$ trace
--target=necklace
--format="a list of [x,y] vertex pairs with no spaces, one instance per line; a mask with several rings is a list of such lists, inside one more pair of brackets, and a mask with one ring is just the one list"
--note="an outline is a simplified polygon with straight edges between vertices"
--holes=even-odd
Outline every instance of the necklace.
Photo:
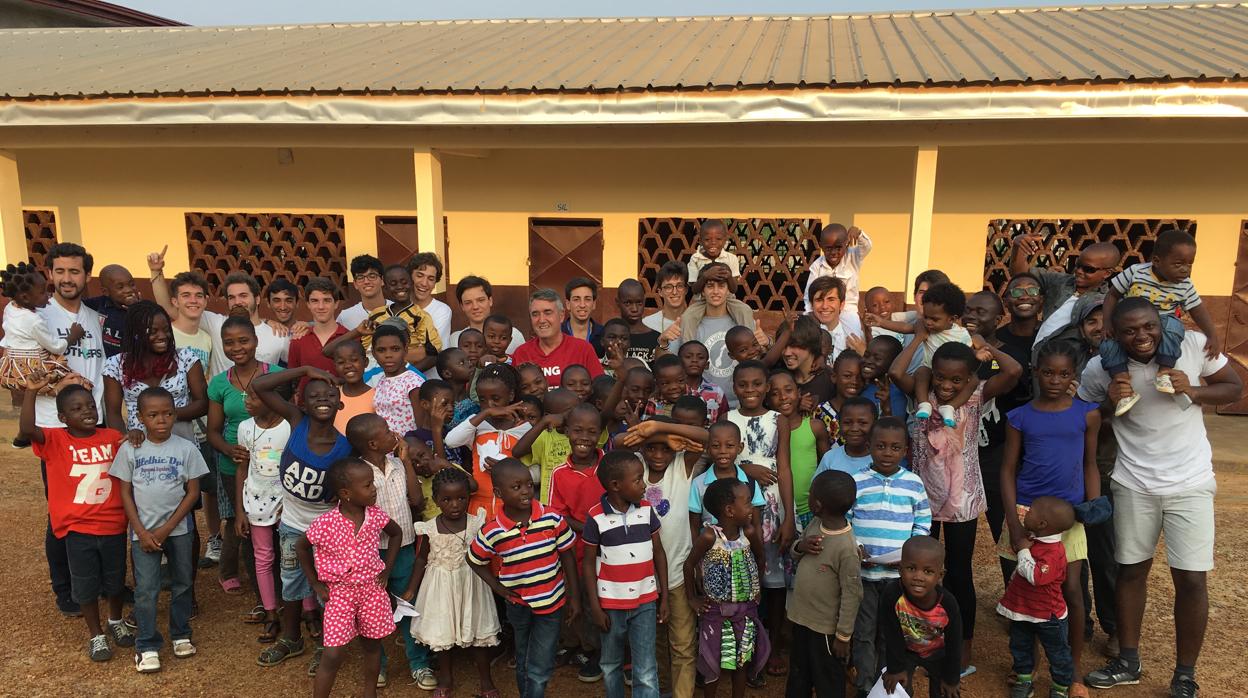
[[245,384],[243,384],[241,376],[236,366],[229,369],[228,380],[236,385],[242,393],[247,394],[254,379],[258,374],[264,372],[265,364],[257,361],[250,376]]

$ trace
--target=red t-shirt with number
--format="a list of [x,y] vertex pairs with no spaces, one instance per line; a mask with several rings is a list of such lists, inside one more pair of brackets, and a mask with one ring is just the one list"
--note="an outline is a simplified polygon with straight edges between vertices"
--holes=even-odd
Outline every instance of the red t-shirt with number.
[[126,533],[127,521],[120,495],[120,489],[109,475],[109,469],[124,437],[116,429],[98,428],[93,435],[83,438],[74,437],[64,428],[43,428],[44,444],[32,443],[33,452],[46,463],[49,514],[54,535],[61,538],[70,532],[94,535],[113,535]]

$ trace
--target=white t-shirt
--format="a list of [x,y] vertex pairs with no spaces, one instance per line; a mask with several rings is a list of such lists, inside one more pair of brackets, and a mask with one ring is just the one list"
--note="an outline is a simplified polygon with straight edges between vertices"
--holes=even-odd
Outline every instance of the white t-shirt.
[[247,476],[243,483],[243,508],[251,525],[274,526],[280,517],[282,502],[282,486],[280,480],[280,465],[282,456],[292,428],[285,419],[280,420],[276,426],[268,428],[260,428],[252,417],[240,424],[237,434],[237,443],[248,450],[250,455]]
[[810,286],[816,279],[826,276],[831,276],[842,279],[845,285],[845,296],[843,306],[843,311],[857,316],[859,297],[859,274],[863,262],[872,249],[872,241],[865,232],[861,232],[855,244],[848,246],[841,260],[835,268],[828,264],[824,255],[820,255],[811,265],[803,294],[807,309],[813,307],[810,298]]
[[[365,309],[361,302],[347,308],[342,310],[337,318],[337,323],[350,330],[356,329],[363,321],[367,319],[372,311]],[[390,302],[386,300],[386,306],[390,307]]]
[[[520,330],[513,325],[511,342],[510,342],[506,351],[509,356],[522,344],[526,341]],[[445,348],[454,348],[458,346],[458,341],[460,336],[467,328],[456,330],[450,335]]]
[[439,337],[448,337],[452,335],[451,328],[452,310],[447,304],[433,297],[427,306],[422,308],[431,318],[438,333]]
[[651,483],[647,472],[645,498],[661,518],[660,537],[667,559],[668,567],[668,589],[675,589],[683,584],[683,566],[692,549],[692,541],[689,524],[688,500],[693,478],[686,475],[685,452],[680,450],[658,483]]
[[[1181,397],[1159,392],[1153,384],[1159,368],[1154,360],[1145,365],[1129,359],[1128,368],[1132,386],[1141,398],[1128,413],[1111,419],[1118,446],[1118,453],[1112,478],[1115,482],[1136,491],[1153,495],[1175,494],[1199,487],[1213,477],[1212,452],[1199,406],[1189,405]],[[1184,372],[1193,385],[1227,365],[1228,359],[1223,354],[1211,360],[1204,356],[1206,337],[1199,332],[1187,331],[1184,337],[1176,369]],[[1078,392],[1078,398],[1097,404],[1105,401],[1111,379],[1102,366],[1100,357],[1094,357],[1084,370]]]
[[[104,416],[103,401],[104,385],[103,372],[105,357],[102,338],[103,317],[82,303],[77,314],[71,313],[60,304],[54,295],[45,306],[37,310],[37,315],[43,319],[49,330],[61,339],[67,338],[70,326],[75,322],[81,325],[86,333],[76,345],[67,347],[64,356],[69,367],[90,381],[94,386],[92,392],[101,422]],[[54,396],[37,396],[35,403],[35,425],[42,428],[65,427],[58,419]]]
[[[232,366],[232,362],[225,356],[221,340],[221,328],[228,316],[211,311],[205,311],[201,316],[200,327],[211,335],[213,346],[208,375],[206,376],[208,380]],[[273,365],[285,362],[288,356],[289,344],[289,337],[277,337],[272,328],[265,322],[255,326],[258,344],[257,343],[256,359],[261,362]]]
[[665,318],[661,310],[646,316],[642,320],[644,325],[660,333],[661,334],[673,325],[676,321]]
[[856,314],[848,313],[843,310],[839,318],[839,322],[836,328],[828,330],[832,340],[833,348],[831,354],[826,358],[827,362],[830,366],[839,354],[847,348],[847,341],[850,336],[864,337],[861,321]]
[[1069,324],[1071,320],[1074,306],[1078,299],[1080,294],[1072,294],[1063,304],[1054,309],[1051,315],[1045,318],[1038,328],[1034,345],[1037,345]]

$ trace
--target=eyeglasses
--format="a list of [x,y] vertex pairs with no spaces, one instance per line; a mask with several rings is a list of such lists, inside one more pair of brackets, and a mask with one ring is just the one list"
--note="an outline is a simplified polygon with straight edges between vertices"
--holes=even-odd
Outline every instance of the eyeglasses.
[[686,290],[687,284],[683,283],[670,283],[668,284],[664,284],[659,287],[659,291],[663,293],[671,293]]
[[1090,265],[1082,263],[1078,265],[1078,269],[1089,275],[1095,274],[1102,271],[1106,271],[1110,268],[1103,268],[1097,267]]
[[353,277],[357,280],[376,281],[380,281],[382,277],[375,272],[371,272],[363,274]]
[[1041,289],[1036,286],[1028,286],[1026,287],[1016,287],[1009,289],[1009,295],[1013,298],[1020,298],[1025,296],[1038,297],[1041,293]]

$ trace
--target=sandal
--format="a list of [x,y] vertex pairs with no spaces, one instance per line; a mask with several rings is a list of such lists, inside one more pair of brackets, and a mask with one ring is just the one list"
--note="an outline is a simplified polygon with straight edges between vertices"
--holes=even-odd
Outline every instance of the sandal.
[[259,643],[266,644],[274,643],[280,635],[281,629],[281,623],[275,616],[267,619],[264,625],[264,632],[257,639]]
[[787,675],[787,667],[784,661],[779,657],[774,655],[766,662],[765,670],[768,675],[777,677]]
[[303,616],[303,620],[307,627],[309,636],[314,640],[318,640],[322,637],[323,631],[323,626],[322,621],[318,614],[314,613],[310,613]]
[[286,660],[303,654],[307,649],[302,639],[298,640],[291,640],[287,638],[281,637],[272,646],[265,649],[261,652],[257,660],[257,664],[264,667],[276,666]]
[[225,593],[229,595],[239,595],[243,593],[242,586],[237,578],[231,578],[229,579],[219,579],[219,583]]
[[315,677],[322,657],[323,647],[317,646],[307,669],[307,675],[310,677]]
[[265,608],[261,605],[255,605],[248,613],[241,614],[240,618],[244,623],[251,624],[258,624],[266,622],[268,618],[268,614]]
[[[433,690],[431,698],[451,698],[452,693],[451,689],[443,687],[438,687]],[[494,691],[495,696],[497,696],[498,691]]]

